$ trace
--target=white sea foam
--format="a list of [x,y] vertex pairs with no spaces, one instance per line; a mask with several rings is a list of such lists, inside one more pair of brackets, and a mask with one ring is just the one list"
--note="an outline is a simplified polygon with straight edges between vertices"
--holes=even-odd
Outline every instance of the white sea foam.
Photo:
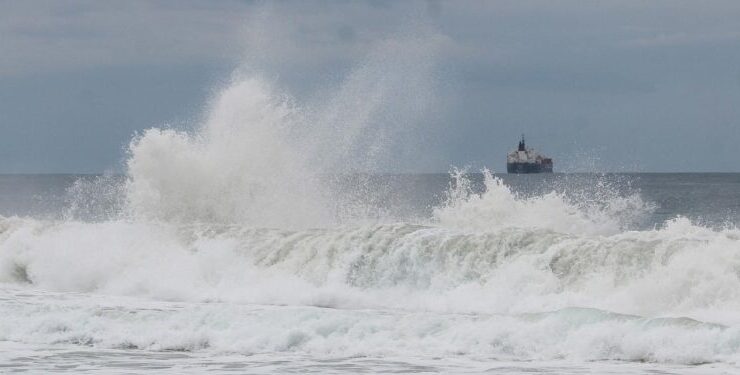
[[445,314],[426,312],[403,312],[384,310],[358,310],[225,304],[183,304],[77,295],[32,294],[25,291],[5,292],[1,296],[14,302],[0,304],[0,310],[7,319],[0,321],[0,339],[42,345],[74,344],[105,348],[190,351],[249,354],[270,353],[301,353],[324,358],[338,358],[358,356],[429,357],[449,356],[477,360],[549,360],[566,358],[578,360],[620,360],[691,364],[714,362],[738,363],[739,330],[685,319],[652,319],[610,313],[593,309],[567,309],[530,315]]
[[45,289],[148,296],[179,300],[222,300],[239,302],[326,305],[351,308],[376,307],[440,311],[512,313],[542,311],[573,306],[585,306],[643,315],[687,314],[734,324],[731,313],[740,307],[740,285],[736,270],[740,268],[739,233],[736,229],[717,231],[693,225],[686,219],[675,219],[659,230],[630,231],[608,236],[567,234],[536,228],[507,228],[492,232],[474,232],[436,225],[395,224],[294,231],[218,225],[180,225],[113,221],[98,223],[70,222],[45,222],[28,219],[3,219],[0,239],[0,280],[8,282],[28,281]]

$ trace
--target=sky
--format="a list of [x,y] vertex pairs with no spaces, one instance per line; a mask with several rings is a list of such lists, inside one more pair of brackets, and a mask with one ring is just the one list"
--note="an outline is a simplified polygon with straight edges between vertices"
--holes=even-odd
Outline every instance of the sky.
[[[238,70],[265,76],[300,103],[315,104],[359,70],[372,66],[372,80],[397,79],[399,92],[432,98],[428,116],[385,116],[386,125],[411,128],[399,146],[385,149],[396,162],[388,169],[403,172],[445,172],[452,166],[488,167],[496,171],[505,168],[505,155],[525,132],[529,144],[555,159],[555,171],[740,172],[740,1],[305,1],[0,1],[0,173],[93,173],[121,171],[128,144],[135,133],[151,127],[194,128],[207,110],[209,102]],[[430,82],[417,91],[401,87],[416,73],[407,55],[432,60],[433,68],[420,79]],[[431,40],[433,54],[420,54],[412,50]],[[371,52],[388,45],[401,46],[379,56]],[[402,146],[413,141],[413,153]]]

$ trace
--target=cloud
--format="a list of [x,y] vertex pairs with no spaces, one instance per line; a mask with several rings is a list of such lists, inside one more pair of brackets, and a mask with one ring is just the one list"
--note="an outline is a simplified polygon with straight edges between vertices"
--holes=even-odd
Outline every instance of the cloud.
[[121,66],[141,64],[166,64],[210,62],[233,59],[238,53],[238,26],[251,5],[240,2],[215,2],[206,4],[199,2],[186,1],[178,2],[154,2],[136,1],[114,2],[80,1],[66,2],[35,1],[31,2],[3,2],[0,6],[0,34],[2,38],[0,45],[0,76],[21,75],[105,66]]
[[736,43],[740,42],[740,29],[736,31],[696,32],[695,33],[681,32],[654,32],[650,35],[625,41],[625,46],[640,47],[687,46],[726,43]]

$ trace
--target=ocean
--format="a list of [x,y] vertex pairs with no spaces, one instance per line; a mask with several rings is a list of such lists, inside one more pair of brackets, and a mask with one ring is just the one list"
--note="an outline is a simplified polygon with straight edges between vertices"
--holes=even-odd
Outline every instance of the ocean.
[[740,173],[510,175],[464,170],[443,174],[315,174],[298,183],[272,171],[245,179],[241,163],[232,170],[199,164],[201,159],[221,163],[218,157],[193,154],[180,133],[147,133],[133,145],[126,175],[0,175],[0,372],[55,373],[279,373],[734,374],[740,370]]

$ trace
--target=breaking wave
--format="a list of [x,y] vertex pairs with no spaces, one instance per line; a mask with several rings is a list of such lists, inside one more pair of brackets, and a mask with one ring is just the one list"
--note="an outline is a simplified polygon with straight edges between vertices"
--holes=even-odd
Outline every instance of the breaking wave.
[[683,315],[725,323],[740,306],[739,251],[740,233],[736,228],[718,231],[694,225],[682,217],[668,222],[663,228],[647,231],[627,231],[607,236],[562,233],[546,228],[510,226],[482,232],[454,225],[401,223],[305,230],[272,229],[230,225],[181,225],[110,221],[101,223],[36,221],[32,219],[8,218],[1,221],[0,244],[0,280],[7,282],[26,282],[51,290],[155,297],[167,300],[210,301],[328,306],[344,308],[379,308],[463,312],[514,313],[546,311],[574,306],[599,308],[622,313],[645,315]]
[[173,220],[121,219],[90,222],[75,220],[44,221],[31,218],[0,218],[0,283],[4,283],[1,308],[0,339],[40,344],[76,344],[107,348],[264,353],[287,352],[326,356],[389,355],[412,356],[468,356],[472,358],[516,360],[630,360],[693,364],[711,362],[739,363],[740,357],[740,229],[710,229],[680,217],[652,230],[623,229],[633,216],[615,207],[640,207],[638,197],[621,198],[615,205],[576,205],[557,192],[528,198],[519,196],[486,172],[484,193],[475,194],[463,174],[455,175],[445,203],[434,209],[431,217],[425,220],[343,224],[305,229],[256,226],[236,223]]

